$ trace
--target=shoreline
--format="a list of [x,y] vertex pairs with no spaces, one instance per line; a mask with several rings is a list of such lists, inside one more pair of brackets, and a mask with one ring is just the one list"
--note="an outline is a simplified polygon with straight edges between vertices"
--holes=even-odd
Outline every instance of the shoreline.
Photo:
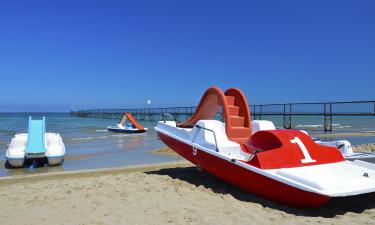
[[23,174],[19,175],[7,176],[0,177],[0,185],[13,184],[17,183],[33,181],[38,180],[63,179],[67,177],[71,178],[82,177],[100,176],[103,175],[114,174],[112,175],[123,173],[137,172],[141,172],[158,169],[171,168],[182,167],[195,166],[189,162],[185,160],[180,160],[180,161],[172,163],[169,162],[165,163],[145,164],[141,165],[135,165],[120,167],[95,169],[79,170],[66,171],[38,173],[32,174]]
[[[95,169],[86,169],[66,171],[40,172],[32,174],[21,174],[5,176],[0,177],[0,185],[5,184],[9,182],[16,182],[24,180],[26,181],[28,180],[39,179],[44,180],[60,178],[69,177],[76,177],[84,175],[89,176],[124,173],[131,172],[138,172],[156,169],[182,167],[195,166],[191,163],[180,156],[174,151],[168,147],[163,147],[161,148],[152,150],[149,154],[161,155],[171,157],[176,157],[176,161],[174,162],[143,164],[126,166],[118,167],[110,167]],[[367,144],[353,145],[353,151],[375,152],[375,143],[369,143]]]
[[[95,169],[90,169],[68,170],[56,172],[41,171],[34,174],[32,173],[22,173],[15,175],[0,176],[0,181],[3,177],[14,176],[33,176],[39,174],[52,173],[69,172],[86,171],[91,173],[93,171],[110,170],[114,170],[118,169],[120,170],[130,168],[146,167],[155,166],[166,164],[166,165],[171,162],[166,162],[164,163],[159,163],[141,164],[128,166],[116,167],[106,167]],[[182,163],[187,162],[185,159],[166,146],[161,148],[150,150],[148,154],[152,155],[167,156],[165,157],[176,158],[176,163]],[[84,154],[65,156],[65,160],[73,161],[106,155],[111,153],[101,152],[100,153]],[[353,152],[375,152],[375,143],[367,143],[365,144],[353,145]],[[1,163],[0,169],[7,169],[4,167],[6,160],[0,160],[0,165]],[[53,171],[58,170],[59,166],[55,167],[46,167]],[[21,170],[24,168],[20,168],[19,170]],[[16,171],[19,169],[14,169]]]

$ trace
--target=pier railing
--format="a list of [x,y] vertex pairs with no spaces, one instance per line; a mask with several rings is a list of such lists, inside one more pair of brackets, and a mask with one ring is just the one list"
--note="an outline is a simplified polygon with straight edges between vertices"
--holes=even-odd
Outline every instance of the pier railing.
[[[309,103],[297,103],[275,104],[249,105],[253,119],[273,119],[277,118],[282,121],[283,127],[289,129],[293,127],[293,119],[304,116],[305,117],[314,116],[321,119],[325,131],[332,131],[333,117],[352,116],[375,116],[375,101],[349,101],[345,102],[331,102]],[[130,112],[139,120],[155,121],[160,120],[161,115],[168,113],[172,115],[177,121],[184,121],[195,113],[196,107],[170,107],[158,108],[120,109],[91,109],[87,110],[71,111],[71,116],[98,118],[115,119],[119,119],[124,112]],[[218,118],[222,118],[219,114]]]

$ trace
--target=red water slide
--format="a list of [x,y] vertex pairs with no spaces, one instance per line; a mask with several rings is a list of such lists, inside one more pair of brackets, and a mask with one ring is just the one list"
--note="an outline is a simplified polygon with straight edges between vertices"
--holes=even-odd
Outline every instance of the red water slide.
[[216,114],[220,112],[219,111],[221,106],[223,116],[225,123],[226,133],[229,139],[244,145],[252,133],[251,126],[251,121],[250,112],[247,101],[245,96],[241,90],[235,88],[231,88],[224,92],[218,87],[213,86],[207,89],[201,100],[193,116],[186,121],[177,125],[183,128],[190,127],[195,124],[200,120],[206,120],[213,119]]
[[130,112],[126,112],[125,115],[128,120],[138,129],[140,130],[144,130],[144,127],[138,123],[138,122]]

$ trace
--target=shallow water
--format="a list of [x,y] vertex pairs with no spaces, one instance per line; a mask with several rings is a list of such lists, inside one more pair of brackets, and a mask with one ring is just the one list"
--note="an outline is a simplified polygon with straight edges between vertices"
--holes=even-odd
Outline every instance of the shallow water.
[[131,165],[157,163],[173,161],[176,158],[166,156],[150,154],[152,150],[160,148],[164,146],[156,137],[156,133],[153,128],[157,122],[142,122],[142,124],[150,130],[143,134],[123,134],[106,131],[106,127],[117,123],[117,120],[70,117],[70,114],[30,114],[34,117],[46,116],[46,122],[47,132],[58,132],[62,137],[66,147],[66,153],[65,160],[62,166],[37,168],[32,165],[28,168],[14,169],[7,169],[4,167],[5,161],[5,154],[7,147],[15,133],[23,132],[27,132],[28,118],[29,114],[0,114],[0,176],[44,172],[102,168],[126,166]]

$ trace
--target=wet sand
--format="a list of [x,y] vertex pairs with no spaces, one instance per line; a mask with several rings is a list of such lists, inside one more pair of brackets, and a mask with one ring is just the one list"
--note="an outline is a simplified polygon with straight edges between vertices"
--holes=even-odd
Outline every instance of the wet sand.
[[317,138],[333,138],[350,137],[370,137],[375,136],[375,131],[359,132],[338,132],[336,131],[331,133],[314,134],[313,136]]
[[151,151],[152,154],[161,155],[173,157],[180,157],[177,153],[168,147],[163,147],[163,148],[152,150],[154,151]]
[[365,144],[353,146],[353,150],[359,152],[375,152],[375,143],[368,143],[370,144]]
[[319,224],[317,223],[346,225],[353,224],[373,224],[375,220],[375,194],[364,195],[353,197],[333,199],[326,205],[320,208],[306,210],[291,208],[271,202],[255,196],[218,179],[204,172],[200,172],[185,161],[178,164],[174,163],[145,166],[85,171],[63,172],[6,177],[0,178],[0,194],[2,202],[0,206],[0,224],[169,224]]

